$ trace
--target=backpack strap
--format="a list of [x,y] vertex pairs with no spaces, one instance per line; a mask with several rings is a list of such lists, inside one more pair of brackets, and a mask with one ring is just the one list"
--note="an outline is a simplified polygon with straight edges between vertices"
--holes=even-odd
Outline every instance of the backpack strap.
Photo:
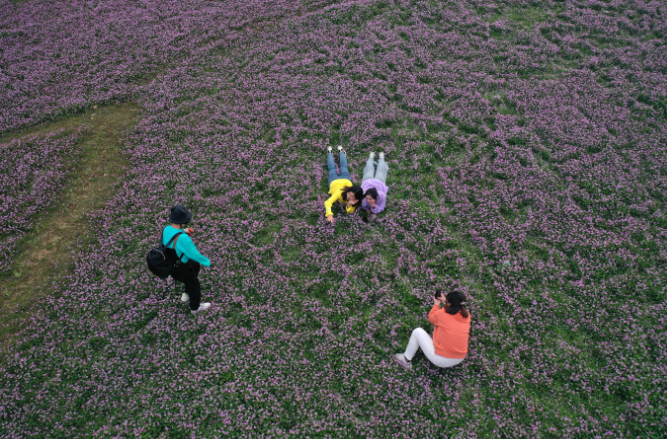
[[[176,234],[169,240],[165,246],[167,249],[176,239],[177,241],[178,236],[184,233],[184,232],[180,231],[182,232],[180,232]],[[175,242],[174,244],[174,251],[175,249]]]
[[[181,256],[178,256],[176,249],[176,245],[178,240],[178,237],[183,234],[185,233],[183,232],[179,232],[181,233],[178,233],[171,239],[174,240],[174,244],[173,249],[176,254],[178,258],[178,263],[180,263],[184,253],[181,254]],[[170,241],[171,243],[171,240]]]

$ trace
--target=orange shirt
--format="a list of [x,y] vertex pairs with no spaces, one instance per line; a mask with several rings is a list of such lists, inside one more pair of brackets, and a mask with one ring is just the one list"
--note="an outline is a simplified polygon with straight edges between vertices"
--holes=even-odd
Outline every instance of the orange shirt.
[[465,358],[468,351],[468,344],[471,318],[470,314],[464,319],[460,312],[455,315],[447,314],[445,310],[438,305],[434,305],[429,314],[429,322],[435,326],[433,334],[433,340],[436,354],[448,358],[458,359]]

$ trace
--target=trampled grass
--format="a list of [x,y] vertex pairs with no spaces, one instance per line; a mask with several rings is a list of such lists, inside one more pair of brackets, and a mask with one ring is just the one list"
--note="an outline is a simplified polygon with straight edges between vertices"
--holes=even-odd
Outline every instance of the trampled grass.
[[[128,163],[102,209],[96,204],[87,223],[90,243],[65,254],[74,267],[51,278],[53,289],[3,352],[0,430],[7,437],[513,437],[662,437],[665,433],[665,217],[665,108],[664,7],[655,3],[548,2],[324,1],[296,2],[113,2],[54,4],[38,1],[0,7],[0,46],[6,59],[0,80],[0,130],[10,136],[33,124],[115,102],[134,101],[141,110],[140,119],[118,145]],[[147,273],[142,257],[155,242],[170,206],[180,201],[194,211],[195,242],[213,264],[201,274],[205,300],[215,303],[208,313],[191,316],[173,285],[157,281]],[[439,370],[418,354],[412,373],[400,368],[390,357],[403,350],[414,327],[431,328],[426,318],[432,289],[457,285],[470,296],[473,324],[468,359],[456,368]],[[339,213],[335,227],[324,222],[322,205],[326,191],[326,145],[344,143],[357,182],[369,151],[385,150],[389,161],[389,206],[374,225]],[[67,205],[57,184],[66,172],[46,173],[43,156],[63,163],[81,147],[74,134],[32,145],[2,169],[25,180],[18,189],[4,179],[0,191],[15,218],[29,218],[36,206],[52,214]],[[21,258],[5,240],[0,245],[8,266],[20,266]],[[22,197],[39,180],[44,197]],[[53,194],[58,206],[45,207],[42,199]]]
[[[36,210],[31,215],[20,219],[25,220],[21,238],[11,250],[11,258],[0,280],[1,303],[0,338],[7,343],[7,337],[18,332],[25,320],[31,315],[38,300],[42,294],[56,294],[49,285],[52,281],[72,272],[73,266],[71,249],[90,245],[91,231],[89,214],[103,209],[105,203],[113,196],[127,164],[120,146],[120,140],[132,119],[138,114],[138,109],[132,105],[124,104],[98,109],[52,123],[3,136],[0,140],[4,153],[10,155],[20,155],[27,150],[19,142],[54,142],[71,137],[75,140],[75,147],[65,158],[72,165],[57,182],[59,189],[49,192],[56,202],[52,205],[44,206],[44,211]],[[49,193],[36,194],[33,181],[27,181],[28,189],[33,196],[48,196]],[[9,229],[3,234],[3,238],[17,234],[18,230]],[[44,157],[45,164],[56,157]],[[26,209],[25,203],[16,207]]]

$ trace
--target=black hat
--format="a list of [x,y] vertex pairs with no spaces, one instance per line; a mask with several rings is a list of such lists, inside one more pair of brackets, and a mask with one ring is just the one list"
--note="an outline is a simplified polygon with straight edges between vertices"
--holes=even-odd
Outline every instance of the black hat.
[[172,207],[169,219],[171,223],[176,224],[186,224],[190,222],[192,218],[192,213],[185,206],[181,205],[177,205]]

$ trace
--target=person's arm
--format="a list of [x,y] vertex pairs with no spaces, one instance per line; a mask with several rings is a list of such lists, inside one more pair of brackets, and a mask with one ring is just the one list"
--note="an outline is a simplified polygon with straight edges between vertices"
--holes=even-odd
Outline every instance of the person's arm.
[[200,254],[195,245],[187,234],[179,236],[177,244],[178,249],[190,259],[195,261],[206,267],[210,267],[210,260],[204,256]]
[[378,197],[375,208],[372,208],[372,212],[376,214],[380,213],[385,209],[386,205],[386,195],[385,195],[380,192],[378,192]]
[[337,201],[340,196],[340,194],[334,194],[324,202],[325,210],[325,216],[330,217],[328,216],[333,216],[332,209],[333,204]]
[[434,304],[430,312],[429,313],[429,322],[435,326],[438,326],[438,324],[440,320],[441,315],[437,312],[441,310],[439,303],[435,304]]

